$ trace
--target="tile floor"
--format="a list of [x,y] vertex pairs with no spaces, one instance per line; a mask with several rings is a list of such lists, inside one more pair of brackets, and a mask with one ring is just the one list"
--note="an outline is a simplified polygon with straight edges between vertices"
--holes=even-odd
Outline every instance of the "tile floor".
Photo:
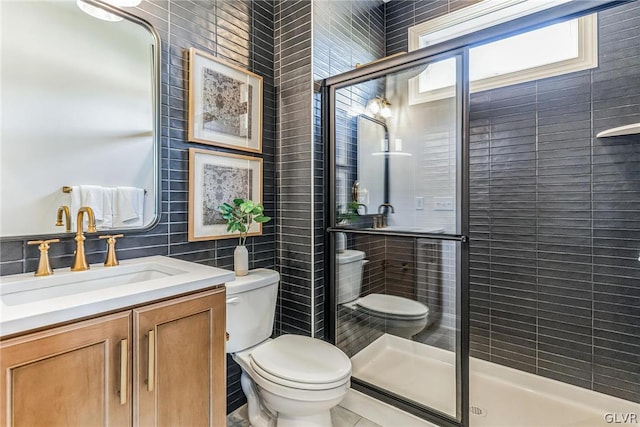
[[[402,411],[396,408],[357,391],[350,389],[340,406],[338,406],[331,411],[333,427],[438,427],[433,424]],[[227,427],[249,427],[250,425],[247,419],[247,413],[246,404],[232,413],[227,418]],[[360,415],[365,413],[367,417]]]
[[[333,427],[383,427],[378,424],[340,406],[336,406],[331,412]],[[247,409],[246,404],[227,416],[227,427],[251,427],[247,419]]]

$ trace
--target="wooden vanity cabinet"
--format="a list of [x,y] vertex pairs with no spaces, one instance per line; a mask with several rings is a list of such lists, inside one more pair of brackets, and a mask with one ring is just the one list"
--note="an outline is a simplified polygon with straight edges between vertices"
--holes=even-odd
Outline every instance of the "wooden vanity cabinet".
[[225,288],[211,290],[138,307],[130,310],[14,338],[0,342],[1,389],[0,426],[226,426],[225,323]]
[[135,347],[134,352],[134,387],[137,404],[134,408],[134,426],[226,426],[225,319],[225,291],[215,291],[190,296],[146,306],[133,311],[134,334]]
[[102,317],[15,338],[0,343],[0,355],[2,400],[0,406],[0,425],[5,426],[129,426],[132,418],[131,391],[130,311]]

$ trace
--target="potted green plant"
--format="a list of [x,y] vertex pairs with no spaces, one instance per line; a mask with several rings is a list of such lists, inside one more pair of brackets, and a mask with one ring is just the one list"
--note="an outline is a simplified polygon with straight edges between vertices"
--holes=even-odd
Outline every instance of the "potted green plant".
[[342,205],[338,205],[336,211],[336,220],[338,224],[342,224],[347,223],[354,220],[358,218],[358,211],[359,205],[357,201],[352,201],[347,204],[345,209]]
[[265,223],[271,220],[271,218],[263,214],[264,208],[260,203],[256,203],[251,200],[246,200],[242,198],[235,198],[232,203],[224,203],[217,208],[227,222],[227,232],[239,232],[239,242],[234,251],[234,270],[237,276],[244,276],[248,274],[248,252],[245,245],[248,233],[253,223]]

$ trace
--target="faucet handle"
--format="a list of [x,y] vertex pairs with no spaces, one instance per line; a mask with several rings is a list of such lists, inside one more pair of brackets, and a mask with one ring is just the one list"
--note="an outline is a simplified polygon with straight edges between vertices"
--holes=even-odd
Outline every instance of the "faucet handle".
[[107,239],[108,248],[107,252],[107,256],[105,261],[104,266],[108,267],[115,266],[119,265],[119,261],[117,260],[115,248],[116,240],[118,238],[124,237],[124,234],[118,234],[114,235],[107,235],[99,236],[99,239]]
[[60,242],[60,239],[51,239],[47,240],[43,240],[29,241],[26,243],[29,245],[39,245],[40,255],[39,264],[37,269],[34,275],[38,277],[43,276],[47,276],[53,274],[53,271],[51,267],[49,261],[48,252],[51,243],[56,243]]

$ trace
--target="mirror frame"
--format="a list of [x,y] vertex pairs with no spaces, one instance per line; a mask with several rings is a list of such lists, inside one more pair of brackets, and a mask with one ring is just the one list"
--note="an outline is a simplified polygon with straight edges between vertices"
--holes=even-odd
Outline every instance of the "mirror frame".
[[[153,142],[154,146],[153,167],[153,188],[156,198],[154,205],[155,209],[155,214],[152,221],[146,226],[138,228],[125,228],[102,230],[101,233],[118,234],[118,233],[137,234],[148,232],[159,224],[161,217],[162,198],[161,177],[161,153],[162,147],[161,130],[161,37],[151,23],[127,11],[98,0],[82,0],[86,3],[103,9],[124,19],[142,26],[149,31],[154,41],[151,76],[152,80],[152,90]],[[0,236],[0,242],[20,241],[38,239],[65,238],[72,237],[75,231],[68,232],[11,236]],[[87,236],[97,235],[99,233],[92,233]]]

